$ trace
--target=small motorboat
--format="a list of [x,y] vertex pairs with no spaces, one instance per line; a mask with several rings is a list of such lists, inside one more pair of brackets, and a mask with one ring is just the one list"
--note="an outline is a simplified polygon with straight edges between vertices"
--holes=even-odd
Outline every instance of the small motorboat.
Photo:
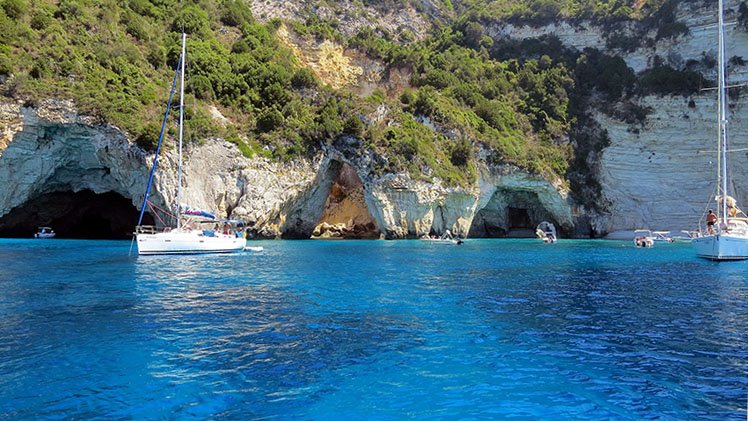
[[57,235],[56,234],[52,228],[48,227],[39,227],[37,233],[34,234],[34,238],[53,238]]
[[635,230],[633,241],[635,246],[641,248],[650,248],[654,246],[655,238],[650,230]]
[[670,231],[652,231],[653,239],[654,241],[661,242],[671,243],[674,242],[673,236],[671,235]]
[[423,241],[427,241],[436,244],[451,244],[460,245],[464,243],[463,239],[458,238],[454,239],[450,230],[446,230],[444,234],[440,237],[425,235],[420,238]]
[[536,228],[536,236],[541,239],[547,244],[554,244],[557,240],[557,236],[555,226],[551,223],[547,221],[542,221]]

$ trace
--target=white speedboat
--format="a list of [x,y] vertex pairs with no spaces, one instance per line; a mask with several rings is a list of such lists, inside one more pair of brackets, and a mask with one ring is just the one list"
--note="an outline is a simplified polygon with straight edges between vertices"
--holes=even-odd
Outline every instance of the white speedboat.
[[[139,219],[134,235],[139,255],[170,254],[228,253],[244,251],[246,247],[245,231],[237,229],[241,225],[238,221],[216,220],[213,213],[190,207],[184,207],[180,204],[182,171],[182,145],[184,121],[184,67],[186,55],[186,35],[182,33],[182,51],[175,75],[170,96],[154,158],[153,165],[147,186]],[[175,215],[170,215],[175,222],[175,227],[142,226],[141,224],[146,207],[155,212],[160,211],[148,199],[157,165],[160,148],[162,143],[171,103],[179,74],[180,76],[180,104],[176,202],[178,206]],[[215,225],[215,229],[196,229],[195,227],[206,223]]]
[[674,241],[670,231],[652,231],[653,240],[656,242],[673,243]]
[[636,247],[645,248],[649,248],[654,246],[655,238],[653,234],[650,230],[635,230],[634,233],[633,242]]
[[34,234],[34,238],[44,239],[53,238],[57,235],[56,234],[52,228],[48,227],[39,227],[37,231],[38,232]]
[[748,259],[748,217],[737,207],[737,201],[730,194],[728,187],[729,174],[728,151],[728,120],[725,37],[724,10],[723,0],[718,1],[718,115],[717,164],[717,194],[715,198],[717,202],[717,221],[703,236],[692,241],[695,247],[697,256],[712,260],[741,260]]
[[458,238],[454,238],[451,233],[450,230],[446,230],[445,233],[438,237],[427,235],[420,237],[420,241],[426,241],[435,244],[440,244],[459,245],[464,243],[463,239]]
[[542,221],[536,228],[536,236],[541,239],[542,239],[544,243],[549,244],[556,243],[557,237],[555,226],[551,223],[546,221]]

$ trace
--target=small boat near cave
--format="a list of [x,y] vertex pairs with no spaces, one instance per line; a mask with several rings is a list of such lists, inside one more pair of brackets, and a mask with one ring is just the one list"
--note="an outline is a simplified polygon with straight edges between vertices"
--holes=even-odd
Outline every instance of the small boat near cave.
[[419,240],[429,242],[435,244],[440,244],[461,245],[465,241],[459,238],[454,238],[450,230],[446,230],[442,235],[438,237],[426,234],[419,238],[421,239]]
[[34,238],[45,239],[53,238],[57,235],[56,234],[52,228],[48,227],[39,227],[37,231],[38,232],[34,234]]
[[540,239],[542,239],[544,243],[548,244],[552,244],[557,242],[557,235],[555,227],[553,224],[547,221],[541,221],[536,228],[536,236]]
[[636,247],[643,248],[650,248],[654,246],[655,241],[655,237],[651,230],[645,229],[634,230],[633,242]]
[[635,246],[640,247],[653,247],[655,243],[672,243],[676,241],[670,231],[654,231],[646,229],[640,229],[634,231],[633,241]]

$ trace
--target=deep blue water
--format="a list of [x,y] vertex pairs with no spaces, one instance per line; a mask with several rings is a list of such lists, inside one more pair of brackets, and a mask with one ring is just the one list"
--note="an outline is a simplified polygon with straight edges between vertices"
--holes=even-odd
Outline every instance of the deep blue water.
[[656,245],[654,249],[636,249],[628,242],[563,240],[552,246],[532,240],[471,240],[459,247],[412,241],[263,241],[264,252],[235,255],[128,257],[129,241],[0,240],[0,419],[61,418],[401,419],[406,418],[481,419],[510,417],[561,419],[639,418],[745,420],[748,395],[748,262],[715,263],[695,258],[689,244]]

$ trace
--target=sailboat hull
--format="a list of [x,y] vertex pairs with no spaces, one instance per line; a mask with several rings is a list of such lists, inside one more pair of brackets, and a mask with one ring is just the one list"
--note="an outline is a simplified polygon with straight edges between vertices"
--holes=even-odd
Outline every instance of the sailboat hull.
[[727,235],[714,235],[694,239],[693,243],[696,248],[697,256],[712,260],[741,260],[748,259],[748,237],[738,237]]
[[136,235],[136,242],[139,255],[184,254],[234,253],[243,251],[246,246],[246,239],[241,237],[227,236],[207,236],[202,234],[202,231],[190,231],[186,232],[172,231],[149,234],[140,233]]

